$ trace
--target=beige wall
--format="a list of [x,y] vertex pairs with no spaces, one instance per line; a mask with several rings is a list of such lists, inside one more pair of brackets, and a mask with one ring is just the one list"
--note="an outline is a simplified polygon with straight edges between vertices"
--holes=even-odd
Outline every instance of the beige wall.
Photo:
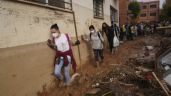
[[3,49],[0,50],[0,92],[0,96],[36,96],[36,93],[40,90],[42,90],[42,86],[45,85],[50,85],[53,79],[53,77],[51,74],[53,71],[53,64],[54,52],[47,47],[45,43],[38,43],[40,44],[24,45],[26,46],[15,47]]
[[52,24],[58,22],[62,32],[70,32],[73,37],[74,35],[74,30],[73,19],[72,14],[68,13],[64,13],[45,8],[32,5],[17,3],[19,2],[14,3],[16,2],[1,1],[0,6],[0,22],[1,20],[0,25],[0,48],[3,48],[15,46],[29,44],[46,41],[49,37],[50,36],[49,27]]
[[[73,2],[73,10],[74,10],[76,15],[76,19],[78,30],[78,34],[81,35],[85,34],[89,34],[89,30],[88,29],[89,25],[93,24],[96,28],[97,30],[101,29],[101,24],[104,22],[108,23],[109,25],[111,24],[110,17],[110,5],[114,7],[116,9],[118,9],[119,6],[118,5],[119,1],[118,3],[118,0],[104,0],[104,20],[102,19],[97,19],[92,17],[94,17],[93,14],[93,0],[73,0],[74,4]],[[118,13],[118,18],[119,16],[119,11]]]
[[[75,31],[73,21],[73,15],[70,13],[58,11],[57,10],[23,3],[8,1],[4,0],[0,2],[0,96],[36,96],[37,92],[42,90],[42,85],[46,85],[49,87],[53,85],[53,81],[54,77],[51,75],[53,71],[53,60],[56,53],[49,48],[48,48],[46,44],[46,40],[50,37],[49,28],[51,24],[56,23],[59,25],[61,32],[65,33],[69,33],[74,40],[75,38]],[[99,30],[101,27],[101,25],[104,21],[110,24],[110,5],[115,6],[113,7],[118,8],[117,4],[111,4],[116,0],[105,0],[104,5],[104,9],[105,15],[104,19],[97,19],[93,18],[93,9],[92,0],[73,0],[73,7],[75,12],[77,25],[78,29],[78,35],[87,34],[89,33],[88,26],[93,23]],[[82,64],[86,61],[89,54],[88,47],[85,43],[81,42],[80,48],[81,52]],[[77,47],[73,47],[74,55],[79,65],[78,51]]]

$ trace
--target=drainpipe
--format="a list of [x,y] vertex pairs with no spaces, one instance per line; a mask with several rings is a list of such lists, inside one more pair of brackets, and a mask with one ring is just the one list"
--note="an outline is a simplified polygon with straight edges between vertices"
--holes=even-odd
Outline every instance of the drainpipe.
[[[73,4],[72,0],[70,0],[71,4],[71,10],[74,12],[72,12],[73,16],[74,24],[75,29],[76,39],[79,40],[78,37],[78,33],[77,29],[76,20],[75,13],[73,9],[73,5],[72,4]],[[77,45],[78,49],[79,59],[80,62],[79,62],[81,65],[81,54],[79,45]]]

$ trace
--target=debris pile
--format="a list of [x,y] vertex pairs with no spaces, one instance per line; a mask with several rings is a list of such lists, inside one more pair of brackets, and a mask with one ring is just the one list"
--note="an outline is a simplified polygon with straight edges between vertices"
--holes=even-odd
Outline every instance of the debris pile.
[[114,66],[113,70],[110,71],[106,76],[101,78],[102,77],[95,77],[93,84],[92,84],[90,89],[87,91],[85,96],[164,96],[164,94],[160,86],[157,82],[152,76],[150,71],[144,71],[140,69],[144,69],[146,68],[128,66],[124,65],[116,65],[118,66]]
[[135,65],[140,66],[151,68],[155,68],[155,60],[156,54],[158,50],[158,46],[157,48],[155,48],[152,46],[146,46],[142,47],[142,48],[140,52],[136,54],[132,54],[130,57],[128,63],[127,61],[128,64],[133,63],[134,65],[135,67]]
[[140,50],[140,51],[131,55],[126,62],[126,64],[111,64],[112,68],[112,70],[111,70],[103,77],[94,76],[93,82],[92,84],[85,94],[85,96],[165,96],[165,94],[158,82],[154,77],[153,78],[152,72],[155,67],[155,54],[156,54],[158,50],[156,46],[156,45],[153,44],[149,45],[148,46],[146,42],[138,42],[137,45],[135,49]]

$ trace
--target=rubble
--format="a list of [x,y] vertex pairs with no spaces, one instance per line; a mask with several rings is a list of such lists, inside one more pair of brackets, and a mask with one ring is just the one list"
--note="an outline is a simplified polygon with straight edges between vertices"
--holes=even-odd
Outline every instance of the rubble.
[[87,91],[86,95],[95,95],[100,91],[102,90],[99,88],[94,88],[92,89],[88,91]]
[[103,77],[98,76],[100,77],[95,76],[94,78],[95,78],[92,84],[92,86],[97,87],[95,88],[100,88],[101,91],[96,92],[96,94],[90,94],[85,96],[165,96],[165,91],[163,91],[160,85],[157,80],[153,77],[152,73],[155,67],[155,55],[157,51],[157,49],[156,45],[148,45],[144,42],[140,42],[140,43],[139,47],[137,42],[137,44],[136,49],[141,50],[140,53],[136,53],[131,55],[129,59],[127,60],[125,64],[108,64],[112,67],[113,67],[111,71],[110,71]]
[[[97,94],[85,95],[88,96],[103,96],[104,93],[111,92],[106,96],[165,96],[162,94],[164,94],[162,90],[160,88],[159,84],[154,79],[154,78],[149,79],[148,75],[151,70],[145,69],[147,68],[137,67],[133,67],[126,65],[119,65],[121,66],[114,67],[114,69],[108,73],[105,77],[99,78],[96,77],[96,81],[91,85],[99,85],[95,87],[98,88],[99,88],[102,90],[95,93]],[[152,81],[149,80],[153,79],[152,80]]]
[[149,50],[153,50],[155,48],[152,46],[147,46],[145,47]]

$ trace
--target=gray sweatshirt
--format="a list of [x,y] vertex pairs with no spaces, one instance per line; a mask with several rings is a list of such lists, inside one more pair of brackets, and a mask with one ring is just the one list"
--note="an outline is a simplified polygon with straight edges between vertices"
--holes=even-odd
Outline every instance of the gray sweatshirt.
[[[91,33],[90,41],[93,49],[103,49],[103,43],[102,42],[104,42],[104,38],[102,36],[100,32],[94,32],[94,33]],[[99,36],[98,36],[99,33]],[[100,38],[99,38],[100,37]]]

